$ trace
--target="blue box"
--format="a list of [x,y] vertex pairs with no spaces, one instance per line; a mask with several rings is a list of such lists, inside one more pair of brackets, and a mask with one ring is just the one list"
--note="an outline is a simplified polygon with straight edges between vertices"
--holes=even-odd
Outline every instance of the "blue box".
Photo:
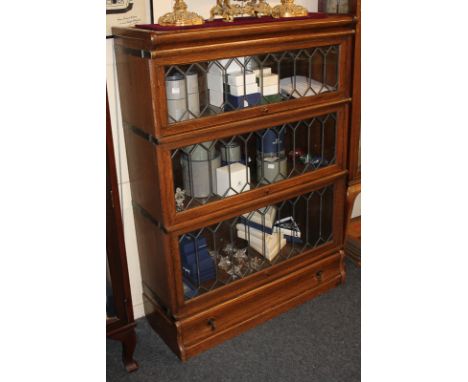
[[210,257],[198,263],[198,270],[197,267],[197,262],[190,265],[183,265],[182,269],[184,278],[188,283],[196,287],[197,287],[202,283],[213,279],[216,277],[215,264],[212,258]]
[[[197,262],[197,257],[195,252],[187,254],[181,254],[181,258],[183,266],[184,265],[191,266]],[[210,256],[207,248],[203,248],[198,251],[198,262],[201,262],[209,258],[211,258]]]
[[239,109],[252,106],[257,105],[261,103],[261,94],[259,93],[255,93],[251,94],[245,95],[245,102],[246,100],[248,105],[244,105],[244,96],[234,96],[230,94],[227,95],[227,100],[228,104],[224,107],[226,111],[235,109]]
[[285,136],[285,129],[279,129],[278,133],[274,128],[270,128],[265,130],[257,132],[257,151],[262,153],[266,155],[278,155],[285,150],[284,146]]
[[302,244],[303,242],[304,241],[300,238],[296,236],[294,236],[284,235],[284,237],[288,243]]
[[190,254],[195,252],[195,246],[197,243],[197,249],[199,250],[205,248],[207,248],[207,242],[205,237],[201,237],[197,239],[186,236],[182,240],[179,245],[180,247],[181,256]]

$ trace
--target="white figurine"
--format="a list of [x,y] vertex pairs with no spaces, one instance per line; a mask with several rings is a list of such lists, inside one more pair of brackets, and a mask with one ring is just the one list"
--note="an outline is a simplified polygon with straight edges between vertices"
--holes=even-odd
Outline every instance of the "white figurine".
[[175,195],[176,207],[176,211],[179,212],[184,210],[184,203],[186,195],[186,191],[181,189],[182,188],[177,187],[176,190]]

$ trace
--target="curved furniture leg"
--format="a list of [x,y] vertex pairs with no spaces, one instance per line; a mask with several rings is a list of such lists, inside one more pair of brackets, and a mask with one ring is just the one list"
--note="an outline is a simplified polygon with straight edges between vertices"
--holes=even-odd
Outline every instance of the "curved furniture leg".
[[122,339],[122,346],[123,350],[122,355],[122,359],[126,369],[128,372],[132,372],[138,369],[138,363],[133,359],[133,355],[135,350],[136,344],[136,335],[135,330],[129,330]]

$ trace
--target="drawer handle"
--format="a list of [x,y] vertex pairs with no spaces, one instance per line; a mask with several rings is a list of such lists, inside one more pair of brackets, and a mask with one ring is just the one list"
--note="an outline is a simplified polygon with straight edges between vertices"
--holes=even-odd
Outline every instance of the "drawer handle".
[[268,113],[269,110],[268,107],[263,107],[262,110],[263,113]]
[[322,281],[322,278],[323,272],[324,271],[321,270],[317,271],[315,275],[318,281]]
[[208,320],[208,324],[211,328],[213,332],[214,330],[215,332],[216,328],[215,318],[211,318],[209,319]]

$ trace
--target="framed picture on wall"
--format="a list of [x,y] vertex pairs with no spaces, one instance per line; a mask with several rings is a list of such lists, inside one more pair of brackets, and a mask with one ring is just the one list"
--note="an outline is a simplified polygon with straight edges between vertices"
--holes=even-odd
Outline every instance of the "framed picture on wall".
[[128,27],[139,24],[153,23],[152,0],[106,0],[106,38],[112,37],[112,33],[111,28],[115,26]]

